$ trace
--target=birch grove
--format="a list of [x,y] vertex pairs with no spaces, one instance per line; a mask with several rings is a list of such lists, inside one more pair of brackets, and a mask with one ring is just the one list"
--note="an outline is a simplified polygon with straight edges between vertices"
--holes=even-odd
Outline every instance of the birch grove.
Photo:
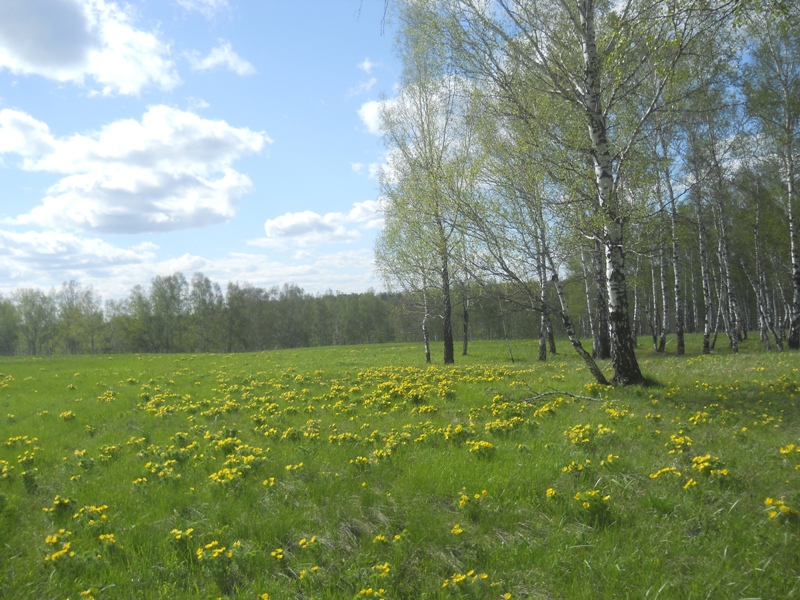
[[[469,82],[470,94],[480,96],[477,138],[480,147],[480,209],[467,208],[461,225],[456,225],[471,252],[464,255],[464,269],[484,284],[504,283],[524,292],[530,312],[563,314],[568,301],[565,283],[574,278],[582,282],[584,320],[595,357],[604,358],[607,339],[614,384],[633,384],[645,381],[634,350],[642,312],[647,316],[657,352],[664,352],[673,333],[677,356],[686,352],[684,333],[702,322],[703,352],[713,351],[720,330],[734,353],[755,320],[780,348],[786,329],[789,348],[800,344],[800,253],[795,214],[798,108],[797,29],[790,27],[793,7],[737,2],[626,0],[611,3],[594,0],[406,0],[393,3],[407,29],[412,14],[415,26],[432,34],[446,73]],[[776,162],[782,171],[788,234],[770,253],[771,274],[761,253],[755,258],[756,277],[750,286],[739,240],[744,231],[735,218],[752,210],[753,200],[739,184],[748,168]],[[510,219],[509,206],[534,197],[538,208]],[[629,285],[633,255],[637,256],[634,293]],[[786,278],[780,263],[788,255],[792,273]],[[541,321],[539,358],[547,358]],[[512,295],[500,299],[512,306],[520,300]],[[748,112],[736,109],[748,96]],[[756,156],[755,147],[769,150]]]

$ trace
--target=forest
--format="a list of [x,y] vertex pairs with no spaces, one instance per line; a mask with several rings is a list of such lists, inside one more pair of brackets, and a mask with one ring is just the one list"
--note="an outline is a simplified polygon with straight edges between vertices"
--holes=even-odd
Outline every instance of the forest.
[[[413,295],[396,292],[333,293],[309,294],[293,283],[265,289],[245,283],[229,282],[224,288],[197,272],[189,279],[181,272],[155,277],[146,288],[136,285],[125,299],[105,300],[92,288],[72,280],[55,289],[44,291],[33,288],[23,288],[0,300],[0,355],[33,355],[114,353],[248,352],[288,348],[414,341],[422,340],[418,312]],[[501,310],[497,296],[476,288],[470,298],[462,298],[468,330],[467,339],[533,338],[538,334],[537,325],[526,312]],[[432,337],[441,339],[441,319],[431,325]]]
[[[674,353],[683,355],[687,328],[703,332],[703,353],[709,353],[717,331],[723,331],[732,352],[752,328],[769,348],[800,348],[800,252],[797,227],[797,159],[800,118],[800,41],[795,3],[650,1],[610,2],[540,2],[464,0],[394,2],[399,25],[398,50],[403,63],[402,87],[382,105],[382,123],[388,159],[380,180],[386,223],[377,246],[376,262],[389,283],[418,296],[423,315],[442,315],[445,363],[454,362],[451,291],[462,285],[504,284],[502,301],[540,315],[540,356],[546,357],[546,333],[556,319],[598,383],[607,382],[594,358],[611,358],[614,383],[630,384],[644,381],[635,353],[635,328],[645,321],[658,351],[666,351],[668,334],[674,334]],[[574,325],[581,308],[568,300],[566,282],[583,280],[592,351],[585,348]]]
[[797,218],[797,158],[800,145],[800,42],[797,7],[784,2],[527,2],[467,0],[389,2],[387,17],[397,23],[397,47],[404,69],[395,97],[383,99],[381,114],[387,158],[378,183],[385,225],[376,244],[375,263],[388,291],[310,294],[294,283],[266,289],[244,282],[215,283],[201,273],[164,275],[132,288],[127,298],[104,301],[92,288],[72,280],[53,290],[19,289],[0,299],[0,354],[161,352],[229,352],[330,345],[406,341],[423,341],[430,361],[430,341],[442,342],[444,363],[454,362],[456,340],[467,354],[469,339],[539,339],[539,359],[556,350],[555,338],[565,338],[601,383],[595,359],[611,360],[616,383],[642,381],[634,349],[650,343],[657,352],[685,353],[684,333],[702,333],[704,354],[722,346],[734,353],[747,335],[756,335],[768,350],[800,348],[800,253]]

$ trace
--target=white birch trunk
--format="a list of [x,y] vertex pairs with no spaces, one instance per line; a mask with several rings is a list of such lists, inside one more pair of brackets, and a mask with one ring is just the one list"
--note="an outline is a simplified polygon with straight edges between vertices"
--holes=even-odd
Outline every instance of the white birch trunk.
[[691,277],[691,282],[692,314],[692,324],[693,326],[692,333],[698,332],[700,328],[699,323],[699,314],[697,300],[697,288],[695,278],[695,272],[694,268],[690,269]]
[[659,340],[658,351],[665,352],[666,340],[670,328],[669,317],[668,270],[667,264],[665,242],[662,234],[659,243],[659,263],[660,285],[662,309],[662,316]]
[[704,219],[704,214],[702,205],[701,188],[698,182],[694,202],[697,221],[698,237],[698,247],[700,259],[701,283],[703,298],[703,339],[702,354],[710,354],[711,316],[712,306],[709,265],[708,261],[707,240]]
[[786,151],[785,161],[788,221],[790,233],[790,243],[792,278],[792,293],[791,314],[788,341],[788,348],[793,349],[800,349],[800,246],[795,208],[794,170],[794,163],[791,148]]
[[610,340],[609,314],[608,295],[607,291],[608,285],[605,268],[603,246],[599,241],[596,241],[593,256],[593,260],[595,272],[595,279],[597,295],[596,308],[596,329],[594,333],[594,349],[596,358],[603,359],[609,359],[611,355]]
[[594,314],[594,307],[592,301],[592,297],[590,281],[586,260],[585,251],[581,248],[581,260],[583,272],[585,292],[587,308],[587,317],[590,335],[593,341],[593,355],[596,359],[598,355],[597,349],[598,345],[598,340],[597,333],[595,329]]
[[727,237],[727,229],[721,204],[719,198],[715,204],[718,242],[718,252],[720,263],[720,278],[723,294],[720,298],[720,304],[725,309],[723,313],[726,331],[732,351],[738,354],[739,328],[741,319],[738,301],[733,281],[729,247]]
[[580,15],[584,65],[582,100],[591,142],[591,150],[594,166],[598,208],[604,221],[603,242],[605,246],[611,352],[611,359],[614,372],[613,383],[628,384],[639,383],[644,380],[635,355],[629,320],[625,265],[623,221],[619,208],[617,191],[615,187],[613,165],[607,134],[606,120],[601,103],[600,64],[596,42],[595,19],[595,0],[580,0],[578,6]]
[[676,355],[682,357],[685,353],[685,343],[684,339],[685,319],[684,297],[681,283],[681,272],[678,231],[676,200],[671,178],[671,170],[667,161],[668,157],[667,145],[663,137],[661,141],[662,157],[665,161],[664,173],[665,183],[667,189],[669,206],[672,259],[674,283],[675,322],[676,344]]

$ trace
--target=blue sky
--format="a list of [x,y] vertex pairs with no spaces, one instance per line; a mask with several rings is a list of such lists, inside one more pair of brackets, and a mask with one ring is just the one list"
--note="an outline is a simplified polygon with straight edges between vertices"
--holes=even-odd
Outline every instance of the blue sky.
[[390,23],[384,28],[384,0],[1,0],[0,5],[0,294],[24,287],[48,289],[74,279],[108,298],[126,297],[135,284],[147,285],[153,276],[200,271],[222,285],[232,280],[264,287],[294,282],[309,292],[361,291],[382,286],[373,269],[372,249],[381,226],[376,171],[386,159],[377,124],[378,100],[392,96],[400,73]]

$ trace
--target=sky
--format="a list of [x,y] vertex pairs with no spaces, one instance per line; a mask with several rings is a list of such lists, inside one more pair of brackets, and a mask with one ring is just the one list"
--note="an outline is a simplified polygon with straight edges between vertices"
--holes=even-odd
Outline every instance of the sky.
[[223,286],[232,281],[264,287],[293,283],[310,293],[359,292],[383,287],[373,265],[373,243],[383,224],[378,208],[377,171],[386,160],[378,123],[379,99],[391,96],[401,73],[390,22],[384,22],[384,0],[1,0],[0,5],[0,295],[22,288],[52,289],[74,279],[107,299],[125,298],[136,284],[147,288],[153,277],[182,272],[188,281],[198,271]]

